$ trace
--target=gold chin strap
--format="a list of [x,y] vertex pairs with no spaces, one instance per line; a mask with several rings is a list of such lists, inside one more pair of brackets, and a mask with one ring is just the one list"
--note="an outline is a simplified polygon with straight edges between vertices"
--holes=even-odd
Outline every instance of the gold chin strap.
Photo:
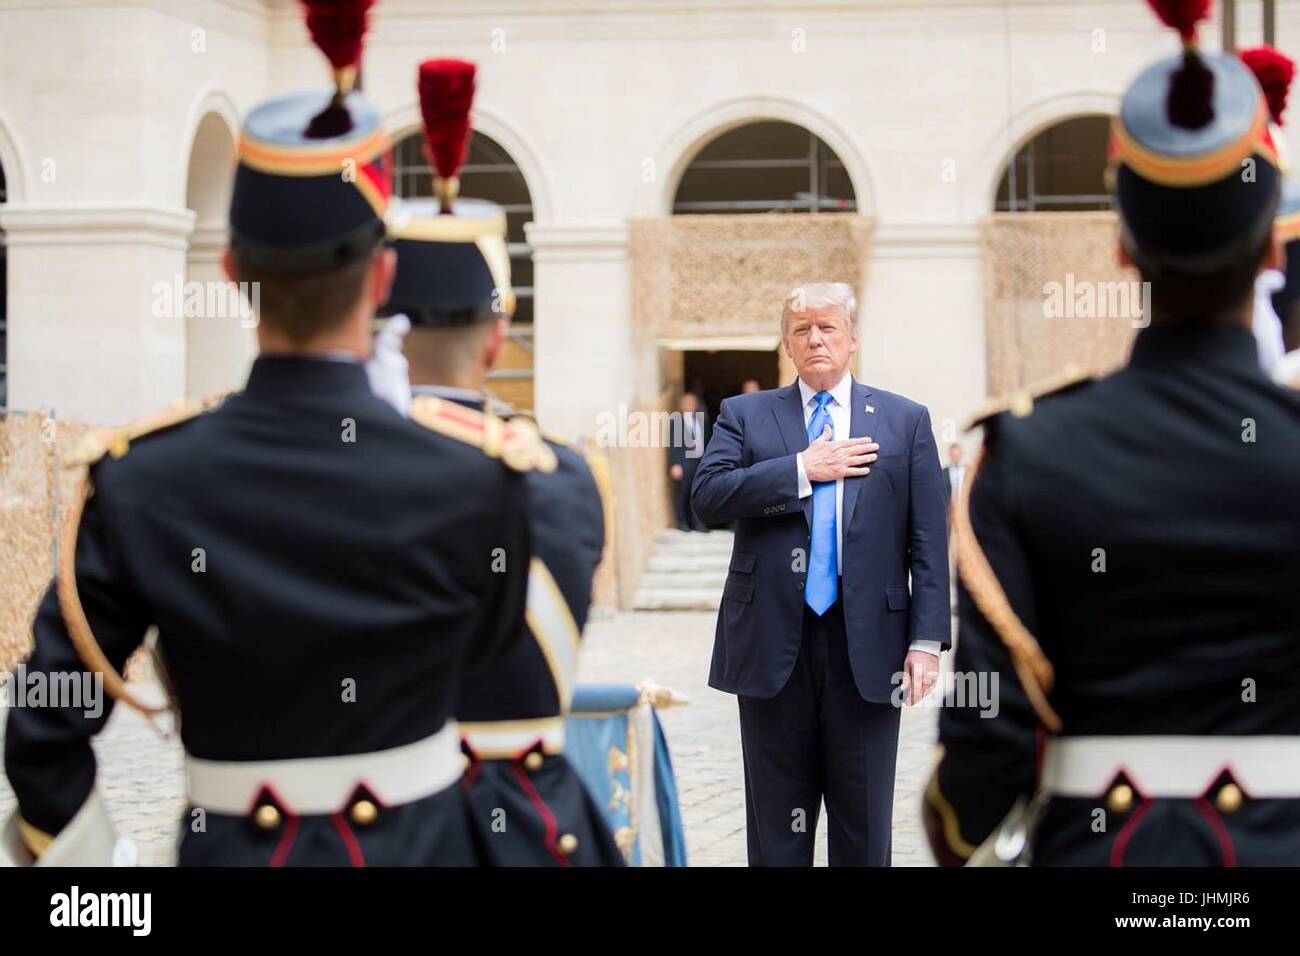
[[76,581],[75,555],[78,532],[85,505],[93,493],[93,483],[88,467],[61,525],[57,579],[57,594],[60,610],[71,641],[84,665],[90,671],[101,675],[105,689],[111,697],[125,703],[152,721],[155,715],[168,711],[167,706],[145,704],[131,693],[122,677],[107,658],[92,632],[81,601]]
[[1018,676],[1030,702],[1043,724],[1054,733],[1061,731],[1062,721],[1046,698],[1054,685],[1054,670],[1039,644],[1017,615],[974,534],[970,516],[970,497],[983,460],[985,450],[981,447],[959,497],[954,512],[959,573],[976,605],[1009,649]]

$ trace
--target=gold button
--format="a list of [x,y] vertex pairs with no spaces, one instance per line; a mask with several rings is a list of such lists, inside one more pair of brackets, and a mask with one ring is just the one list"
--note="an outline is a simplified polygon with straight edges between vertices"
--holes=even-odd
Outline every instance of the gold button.
[[257,826],[263,829],[270,830],[279,827],[281,820],[281,814],[275,806],[269,804],[265,804],[258,807],[254,814],[254,820]]
[[565,856],[570,856],[577,850],[579,841],[577,837],[571,833],[562,835],[559,839],[557,845],[559,852]]
[[544,758],[543,754],[537,751],[532,751],[525,756],[524,761],[524,765],[527,770],[531,772],[535,772],[541,769],[544,763]]
[[629,759],[627,755],[616,746],[612,745],[609,750],[608,755],[608,760],[609,772],[612,774],[628,769],[629,765]]
[[634,832],[630,826],[625,826],[619,828],[614,834],[615,843],[622,852],[626,853],[632,848],[634,841]]
[[469,768],[472,762],[470,756],[462,752],[460,755],[460,762],[462,770],[465,770]]
[[1218,810],[1223,813],[1233,813],[1240,808],[1244,800],[1244,796],[1241,790],[1236,784],[1228,782],[1218,792],[1215,799],[1215,803]]
[[1116,813],[1126,813],[1132,808],[1134,797],[1133,789],[1128,784],[1117,784],[1109,793],[1107,799],[1107,808]]
[[367,826],[375,821],[378,815],[378,809],[374,803],[368,800],[363,799],[358,801],[352,806],[350,814],[353,822],[359,826]]

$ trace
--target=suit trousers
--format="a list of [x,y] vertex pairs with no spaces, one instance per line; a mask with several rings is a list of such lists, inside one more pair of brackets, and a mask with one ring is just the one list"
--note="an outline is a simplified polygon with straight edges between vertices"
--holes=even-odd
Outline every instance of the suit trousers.
[[863,700],[856,687],[849,662],[842,601],[838,600],[820,617],[804,605],[801,646],[793,671],[784,687],[772,699],[738,697],[745,776],[748,856],[750,866],[812,866],[821,801],[825,801],[828,820],[828,859],[831,866],[889,866],[891,858],[892,814],[900,707]]

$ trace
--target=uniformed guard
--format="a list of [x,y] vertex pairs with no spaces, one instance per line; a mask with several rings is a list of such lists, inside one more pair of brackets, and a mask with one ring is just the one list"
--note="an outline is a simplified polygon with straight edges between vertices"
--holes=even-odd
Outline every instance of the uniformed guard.
[[[582,454],[562,442],[546,438],[546,466],[529,472],[527,483],[533,558],[529,569],[526,637],[508,654],[469,672],[457,710],[466,752],[473,761],[463,778],[475,825],[490,860],[501,865],[616,865],[624,862],[603,816],[564,753],[564,720],[572,694],[580,638],[591,600],[592,581],[604,544],[601,496]],[[513,309],[504,212],[492,203],[457,198],[458,173],[466,155],[475,66],[461,60],[430,60],[419,66],[419,91],[437,199],[396,206],[389,224],[399,262],[385,314],[405,316],[411,327],[404,344],[414,396],[410,412],[417,421],[437,420],[491,430],[513,427],[536,430],[529,416],[517,415],[486,395],[487,373],[503,349]]]
[[[393,252],[383,249],[389,146],[374,106],[352,87],[368,2],[310,5],[309,25],[336,70],[336,91],[294,93],[265,102],[249,113],[240,139],[226,263],[233,278],[260,284],[260,351],[244,391],[220,401],[185,405],[145,422],[96,435],[81,455],[88,474],[64,526],[58,575],[38,608],[28,676],[98,671],[112,696],[151,712],[117,676],[153,626],[185,747],[187,803],[178,849],[181,864],[478,864],[461,778],[464,761],[452,710],[465,666],[514,649],[521,626],[529,559],[524,473],[550,455],[533,434],[502,428],[426,428],[397,414],[371,393],[361,361],[369,350],[370,323],[393,271]],[[90,741],[108,718],[56,706],[10,710],[4,759],[21,814],[5,830],[5,855],[18,861],[106,863],[113,845]]]
[[[1270,271],[1261,277],[1261,283],[1268,277],[1273,282],[1268,303],[1256,303],[1255,330],[1260,346],[1262,364],[1279,384],[1300,390],[1300,183],[1289,177],[1284,183],[1274,228],[1275,238],[1283,250],[1282,272]],[[1269,107],[1275,143],[1281,157],[1285,140],[1281,132],[1286,107],[1296,70],[1294,61],[1271,47],[1263,46],[1241,51],[1241,57],[1255,75],[1263,90]]]
[[1275,256],[1270,238],[1281,179],[1261,88],[1237,57],[1202,52],[1195,43],[1196,4],[1160,6],[1185,43],[1181,54],[1147,68],[1128,89],[1112,128],[1112,169],[1123,253],[1150,285],[1149,327],[1138,332],[1128,366],[1100,381],[1069,376],[999,403],[981,416],[986,440],[956,517],[962,588],[955,672],[940,720],[940,759],[925,796],[924,818],[936,855],[943,863],[1115,865],[1293,864],[1300,859],[1300,569],[1300,397],[1271,383],[1260,368],[1250,329],[1253,279]]
[[[1284,174],[1289,171],[1284,149],[1285,137],[1282,131],[1286,106],[1295,72],[1295,64],[1291,59],[1270,46],[1265,45],[1240,51],[1239,56],[1255,76],[1264,94],[1270,116],[1270,130]],[[1261,366],[1273,375],[1286,352],[1285,333],[1276,304],[1278,294],[1284,289],[1286,278],[1283,272],[1271,268],[1262,271],[1256,279],[1252,329],[1257,342]],[[1280,235],[1287,226],[1284,220],[1293,216],[1287,200],[1289,181],[1284,184],[1275,230],[1279,243],[1287,241]]]
[[1300,182],[1289,178],[1285,184],[1275,224],[1275,238],[1281,244],[1285,258],[1284,283],[1272,296],[1272,306],[1281,323],[1285,352],[1273,370],[1273,377],[1278,383],[1294,389],[1300,389]]

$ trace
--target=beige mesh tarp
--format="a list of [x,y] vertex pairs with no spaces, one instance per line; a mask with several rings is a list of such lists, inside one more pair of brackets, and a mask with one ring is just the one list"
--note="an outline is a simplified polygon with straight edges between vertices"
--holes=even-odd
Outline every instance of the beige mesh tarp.
[[985,282],[985,308],[989,394],[1002,395],[1053,375],[1071,365],[1088,372],[1104,373],[1125,362],[1140,317],[1135,310],[1141,293],[1136,272],[1119,268],[1116,253],[1118,223],[1113,213],[1040,213],[996,214],[983,221],[981,235]]
[[58,509],[72,497],[78,473],[59,467],[60,458],[76,446],[89,427],[78,423],[58,422],[43,413],[9,414],[0,420],[0,671],[9,671],[30,651],[31,623],[37,602],[51,579],[54,566]]
[[633,326],[639,336],[658,339],[746,334],[770,335],[776,330],[781,302],[793,286],[809,281],[844,281],[861,288],[869,248],[871,219],[849,214],[775,214],[771,215],[693,215],[631,221],[629,228],[629,251]]
[[[757,340],[772,340],[778,335],[781,303],[793,287],[811,281],[843,281],[861,291],[870,249],[871,219],[853,214],[772,214],[768,215],[695,215],[636,220],[629,223],[629,260],[633,346],[639,356],[663,346],[674,348],[755,348]],[[615,497],[617,588],[621,606],[629,607],[638,577],[648,560],[656,533],[671,522],[665,452],[660,448],[621,448],[610,451]],[[635,411],[652,413],[667,410],[671,396],[664,380],[641,390],[658,395],[655,401],[636,404]]]

